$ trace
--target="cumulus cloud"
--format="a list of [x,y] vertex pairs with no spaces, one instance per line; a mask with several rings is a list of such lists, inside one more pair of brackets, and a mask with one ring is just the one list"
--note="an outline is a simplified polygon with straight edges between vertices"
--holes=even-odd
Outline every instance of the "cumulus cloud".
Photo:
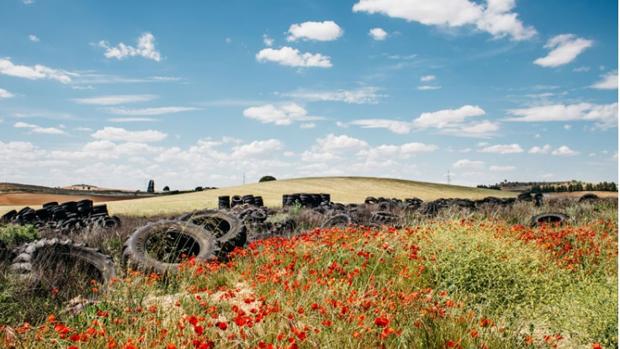
[[324,21],[320,22],[308,21],[298,24],[292,24],[289,28],[287,40],[290,41],[305,40],[328,41],[332,41],[337,39],[344,33],[340,26],[333,21]]
[[0,99],[7,98],[11,98],[15,96],[10,92],[4,89],[0,88]]
[[618,88],[618,73],[616,69],[615,71],[611,71],[601,77],[603,78],[589,87],[596,89],[609,90],[619,89]]
[[465,159],[461,159],[461,160],[456,161],[452,166],[457,169],[481,169],[484,167],[485,163],[482,161]]
[[109,141],[117,141],[128,142],[145,143],[158,142],[164,140],[167,136],[167,134],[157,130],[130,131],[123,128],[111,127],[105,127],[99,130],[90,135],[95,139]]
[[288,103],[280,105],[268,104],[259,106],[255,106],[247,108],[243,111],[243,115],[248,118],[257,120],[263,123],[272,123],[276,125],[290,125],[295,122],[304,121],[310,121],[323,119],[320,117],[308,115],[307,110],[295,103]]
[[76,103],[81,104],[106,106],[124,104],[130,103],[145,102],[150,101],[158,97],[154,95],[143,94],[141,95],[109,95],[92,97],[82,98],[76,98],[71,100]]
[[274,42],[274,39],[267,35],[268,34],[263,34],[263,42],[265,46],[269,47],[273,46]]
[[273,152],[282,148],[282,144],[279,140],[273,139],[267,139],[269,140],[254,141],[250,143],[241,145],[235,146],[231,154],[231,157],[236,159],[243,158],[253,157]]
[[552,151],[550,150],[552,149],[550,145],[548,144],[543,145],[545,146],[535,146],[531,147],[528,151],[528,153],[533,154],[547,154]]
[[481,108],[477,106],[466,105],[456,109],[446,109],[433,112],[422,113],[419,117],[410,122],[387,119],[365,119],[355,120],[349,123],[364,128],[383,128],[397,134],[407,134],[414,130],[428,129],[430,128],[439,130],[442,133],[466,137],[484,138],[492,136],[495,132],[499,130],[499,123],[488,121],[469,122],[468,118],[485,115],[485,111]]
[[413,125],[411,122],[407,122],[395,120],[383,119],[361,119],[359,120],[355,120],[350,123],[353,125],[359,126],[363,128],[379,128],[386,129],[394,133],[399,134],[407,134],[411,132]]
[[32,66],[14,64],[9,58],[0,58],[0,74],[32,80],[47,79],[54,80],[66,84],[72,81],[71,77],[72,73],[57,69],[50,68],[46,66],[37,64]]
[[573,150],[569,147],[565,145],[563,145],[556,149],[551,152],[552,155],[559,156],[574,156],[579,154],[579,152]]
[[478,106],[466,105],[456,109],[446,109],[433,112],[429,112],[423,113],[413,122],[416,127],[423,128],[446,128],[458,123],[464,122],[466,118],[485,115],[485,111]]
[[377,41],[381,41],[385,40],[388,36],[388,34],[384,29],[377,27],[369,30],[369,36],[373,39]]
[[618,120],[618,103],[604,104],[580,103],[574,104],[553,104],[508,110],[508,113],[513,116],[506,119],[507,121],[520,122],[536,122],[569,121],[590,121],[595,123],[597,127],[604,128],[616,127]]
[[433,1],[419,0],[359,0],[353,7],[353,12],[380,13],[390,17],[399,18],[428,25],[444,27],[459,27],[469,25],[474,26],[479,30],[487,32],[496,37],[510,36],[514,40],[523,40],[528,39],[536,35],[536,30],[530,26],[526,26],[518,19],[518,15],[511,10],[515,7],[515,0],[487,0],[486,7],[473,1],[465,0],[437,0]]
[[524,151],[519,144],[498,144],[496,145],[492,145],[486,146],[480,149],[479,148],[479,152],[485,153],[506,154],[521,153]]
[[495,172],[508,172],[513,171],[517,168],[514,166],[507,166],[491,165],[489,168],[490,171]]
[[555,67],[570,63],[580,54],[586,49],[592,46],[593,42],[590,40],[580,38],[573,34],[561,34],[549,39],[545,46],[545,48],[552,50],[544,57],[539,58],[534,61],[535,64],[544,67]]
[[31,33],[28,37],[31,42],[39,42],[40,40],[36,35],[32,34]]
[[52,135],[62,135],[66,133],[62,130],[63,129],[52,127],[42,127],[38,125],[26,123],[24,122],[16,122],[13,126],[15,127],[13,128],[18,128],[29,129],[32,133]]
[[132,109],[117,107],[109,108],[105,109],[110,113],[118,115],[137,116],[152,116],[177,113],[197,110],[199,109],[194,107],[172,106],[165,107],[158,107],[142,108]]
[[297,49],[285,46],[278,49],[266,48],[259,51],[256,55],[257,62],[266,62],[268,61],[277,63],[281,65],[295,67],[313,67],[328,68],[333,67],[329,57],[318,53],[302,53]]
[[97,45],[105,49],[104,56],[107,58],[113,58],[120,60],[130,57],[141,57],[159,62],[161,59],[161,53],[155,49],[155,38],[153,34],[149,32],[144,33],[138,38],[136,47],[120,43],[115,46],[110,46],[107,41],[100,41]]
[[378,92],[380,90],[375,87],[363,87],[358,89],[348,90],[341,89],[339,90],[308,90],[302,89],[291,92],[281,93],[280,95],[287,97],[309,101],[328,101],[343,102],[351,104],[375,104],[381,96]]
[[417,87],[417,89],[423,91],[436,90],[441,88],[441,86],[437,85],[421,85]]
[[428,82],[433,81],[437,78],[436,77],[435,75],[424,75],[426,76],[422,76],[420,79],[421,82]]

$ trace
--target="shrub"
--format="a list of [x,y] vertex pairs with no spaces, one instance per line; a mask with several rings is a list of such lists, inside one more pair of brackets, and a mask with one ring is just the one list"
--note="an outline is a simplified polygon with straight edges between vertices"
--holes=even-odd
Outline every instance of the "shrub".
[[274,177],[269,175],[265,175],[267,176],[264,176],[259,179],[259,183],[271,181],[275,181],[277,179]]

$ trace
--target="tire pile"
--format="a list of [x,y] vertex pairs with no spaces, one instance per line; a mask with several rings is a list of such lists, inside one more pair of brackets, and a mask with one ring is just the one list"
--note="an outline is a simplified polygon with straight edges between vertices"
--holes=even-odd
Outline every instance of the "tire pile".
[[0,223],[8,223],[20,225],[32,225],[38,228],[44,228],[63,233],[78,231],[87,227],[98,226],[102,228],[115,228],[120,226],[120,219],[115,216],[109,216],[108,210],[106,205],[93,205],[93,200],[83,200],[79,201],[70,201],[62,203],[54,202],[50,202],[43,204],[41,209],[34,209],[29,207],[25,207],[18,211],[14,210],[8,212],[0,218]]
[[244,205],[248,205],[257,207],[261,207],[264,205],[262,196],[246,195],[241,196],[239,195],[233,195],[232,197],[225,195],[227,196],[218,196],[218,208],[222,210],[229,209],[237,206]]
[[314,208],[318,207],[322,205],[329,205],[331,202],[331,198],[330,194],[322,193],[318,194],[308,193],[296,193],[292,194],[284,194],[282,198],[282,207],[289,207],[297,205],[300,205],[305,208]]

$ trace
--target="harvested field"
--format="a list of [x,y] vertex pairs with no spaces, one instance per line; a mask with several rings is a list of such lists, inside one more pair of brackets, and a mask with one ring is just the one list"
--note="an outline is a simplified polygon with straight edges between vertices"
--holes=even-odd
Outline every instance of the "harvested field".
[[444,197],[453,197],[479,199],[489,196],[506,197],[514,197],[513,193],[457,186],[384,178],[360,177],[319,177],[315,178],[305,178],[265,182],[178,195],[128,201],[120,201],[112,202],[108,206],[112,214],[134,215],[150,215],[176,213],[205,208],[216,208],[218,203],[218,196],[225,195],[241,195],[250,194],[262,196],[266,207],[280,207],[283,194],[300,192],[319,193],[323,192],[330,193],[333,202],[350,203],[362,203],[367,196],[380,196],[394,198],[418,197],[426,201]]
[[0,194],[0,205],[7,206],[15,206],[24,205],[35,206],[40,205],[46,202],[57,201],[57,202],[76,201],[87,199],[89,199],[95,202],[113,201],[120,200],[127,200],[126,197],[111,196],[79,195],[65,195],[57,194],[35,193],[8,193],[4,194]]

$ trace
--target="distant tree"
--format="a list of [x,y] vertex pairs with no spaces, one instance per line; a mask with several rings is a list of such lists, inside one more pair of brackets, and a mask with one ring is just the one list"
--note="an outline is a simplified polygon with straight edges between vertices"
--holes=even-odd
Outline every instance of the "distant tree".
[[275,181],[277,179],[274,177],[269,175],[265,175],[267,176],[264,176],[259,179],[259,183],[271,181]]
[[170,190],[169,186],[164,186],[162,190],[165,192],[169,192]]
[[195,188],[195,190],[196,192],[201,191],[203,191],[203,187],[199,186]]

